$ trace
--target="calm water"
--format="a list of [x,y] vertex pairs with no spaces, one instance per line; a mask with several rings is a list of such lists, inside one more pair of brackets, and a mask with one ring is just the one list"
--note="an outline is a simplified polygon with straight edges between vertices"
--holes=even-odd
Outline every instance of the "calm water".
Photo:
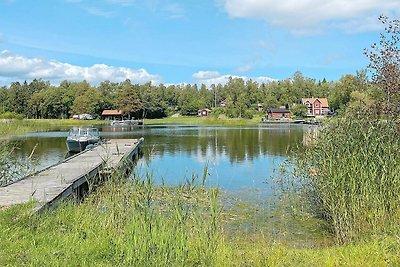
[[[270,180],[273,173],[286,158],[289,150],[294,147],[302,144],[304,132],[307,127],[301,126],[273,125],[254,127],[187,126],[178,125],[174,126],[149,126],[133,128],[114,128],[106,126],[99,129],[103,138],[134,138],[145,137],[144,149],[144,155],[138,162],[136,172],[143,174],[147,170],[154,173],[155,183],[176,184],[182,183],[186,178],[190,178],[194,175],[202,176],[204,166],[208,163],[207,185],[221,187],[224,191],[235,192],[246,190],[256,190],[263,193],[270,193]],[[17,152],[17,156],[23,158],[27,157],[35,147],[34,158],[37,170],[64,159],[67,153],[65,141],[69,129],[61,129],[57,131],[27,134],[13,138],[20,148]]]

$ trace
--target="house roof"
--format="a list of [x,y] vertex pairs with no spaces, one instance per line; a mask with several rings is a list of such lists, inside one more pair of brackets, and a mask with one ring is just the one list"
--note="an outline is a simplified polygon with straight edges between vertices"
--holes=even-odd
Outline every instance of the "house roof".
[[307,101],[308,102],[312,104],[316,101],[319,100],[317,101],[321,102],[322,107],[329,107],[327,98],[302,98],[302,102],[304,105]]
[[105,116],[110,116],[123,115],[123,111],[121,110],[103,110],[102,114],[100,115]]
[[286,109],[280,108],[274,108],[272,109],[271,109],[267,112],[272,113],[290,113],[290,110],[285,108]]
[[199,111],[205,111],[210,112],[211,110],[207,108],[202,109],[198,110]]

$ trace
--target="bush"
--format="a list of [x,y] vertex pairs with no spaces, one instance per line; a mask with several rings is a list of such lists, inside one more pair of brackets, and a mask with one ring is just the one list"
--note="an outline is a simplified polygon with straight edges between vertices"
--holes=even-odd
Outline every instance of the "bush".
[[23,118],[23,116],[14,112],[7,112],[0,114],[0,119],[15,119],[22,120]]
[[254,112],[251,110],[246,110],[243,115],[243,118],[250,119],[252,119],[254,115]]
[[221,107],[216,107],[218,108],[213,108],[211,114],[213,116],[217,118],[221,115],[224,115],[226,112],[225,108]]
[[227,117],[231,118],[235,118],[239,117],[239,111],[235,108],[228,108],[227,110],[226,108],[226,113]]
[[306,117],[307,113],[307,107],[305,105],[301,105],[297,104],[299,105],[294,105],[291,109],[292,114],[296,117],[300,117],[301,118]]

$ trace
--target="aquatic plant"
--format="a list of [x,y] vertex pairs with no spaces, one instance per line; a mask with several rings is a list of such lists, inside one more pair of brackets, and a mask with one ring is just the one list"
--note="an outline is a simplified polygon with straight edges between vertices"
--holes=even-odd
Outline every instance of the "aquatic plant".
[[400,141],[399,136],[400,132],[399,121],[393,120],[386,120],[379,117],[369,116],[363,116],[355,117],[345,116],[334,121],[321,130],[317,138],[298,151],[293,161],[295,169],[291,176],[295,179],[290,181],[294,190],[301,193],[307,203],[311,213],[327,221],[338,242],[346,242],[392,229],[394,224],[399,223],[400,199]]
[[0,135],[13,135],[39,131],[46,131],[54,129],[59,129],[60,127],[81,126],[89,126],[105,124],[107,123],[106,121],[92,120],[71,120],[63,119],[65,120],[58,119],[60,120],[54,119],[37,119],[39,120],[31,119],[24,119],[20,120],[0,120]]
[[220,193],[217,189],[207,188],[200,185],[162,186],[153,186],[151,176],[137,177],[127,181],[123,175],[114,174],[104,186],[98,187],[82,202],[66,201],[55,209],[45,211],[39,214],[32,214],[33,203],[0,210],[0,266],[188,266],[367,266],[395,264],[400,263],[399,244],[396,238],[384,237],[371,241],[341,246],[315,248],[293,247],[268,239],[265,232],[250,234],[238,230],[228,235],[224,229],[224,213],[218,200]]
[[23,164],[23,160],[19,160],[14,157],[13,152],[16,148],[15,145],[8,143],[5,141],[0,140],[0,186],[4,185],[20,178],[28,172],[29,167],[25,164]]

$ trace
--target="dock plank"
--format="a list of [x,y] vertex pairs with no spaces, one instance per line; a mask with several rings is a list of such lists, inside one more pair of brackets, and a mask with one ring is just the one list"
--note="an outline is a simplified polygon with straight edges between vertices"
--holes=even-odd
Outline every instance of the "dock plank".
[[140,150],[143,138],[139,139],[114,139],[79,154],[50,167],[16,182],[0,188],[0,207],[8,206],[25,203],[33,200],[38,203],[38,209],[56,200],[56,199],[65,197],[71,194],[75,189],[100,170],[101,166],[114,169],[118,167],[124,159],[134,157]]

